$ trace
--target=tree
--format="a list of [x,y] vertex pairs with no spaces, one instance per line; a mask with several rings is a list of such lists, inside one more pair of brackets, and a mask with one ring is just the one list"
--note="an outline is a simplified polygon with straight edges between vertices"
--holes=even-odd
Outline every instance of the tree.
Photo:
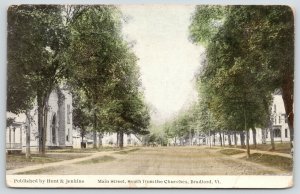
[[112,87],[117,81],[114,76],[114,72],[117,67],[118,55],[118,47],[120,44],[120,22],[118,19],[118,13],[115,7],[111,6],[104,6],[73,6],[73,10],[77,10],[76,14],[70,14],[71,16],[69,27],[71,33],[70,42],[70,46],[68,50],[68,62],[70,65],[70,85],[84,92],[87,100],[87,106],[93,117],[92,121],[93,125],[94,141],[94,147],[97,146],[96,132],[99,130],[97,114],[102,108],[103,103],[108,96],[106,91],[108,87]]
[[72,94],[73,99],[72,103],[73,108],[72,112],[73,120],[73,125],[78,128],[79,128],[80,132],[81,139],[81,143],[83,146],[83,140],[87,132],[87,128],[88,128],[92,119],[90,114],[88,110],[88,105],[86,101],[86,99],[82,91],[73,91],[73,96]]
[[[262,126],[266,124],[265,121],[269,113],[265,107],[270,106],[271,94],[274,90],[274,79],[270,83],[268,79],[274,74],[269,74],[275,70],[265,66],[265,58],[256,50],[252,50],[259,40],[255,30],[257,27],[257,20],[253,20],[257,14],[261,13],[263,7],[243,6],[232,6],[227,9],[226,17],[222,25],[220,25],[216,33],[210,38],[210,42],[207,46],[207,63],[200,76],[203,84],[208,85],[212,112],[225,128],[236,128],[243,129],[246,133],[247,153],[248,157],[250,156],[249,141],[249,128],[256,126]],[[240,24],[236,28],[236,23]],[[215,24],[206,24],[210,26]],[[196,25],[197,21],[192,24]],[[215,17],[213,13],[211,17]]]
[[122,61],[123,71],[118,77],[120,81],[116,85],[112,92],[111,90],[112,95],[111,98],[117,101],[119,105],[119,109],[116,111],[117,117],[116,116],[117,131],[119,135],[119,146],[123,148],[123,137],[124,133],[145,134],[149,133],[147,129],[149,126],[150,119],[149,110],[148,106],[144,103],[144,99],[143,92],[141,88],[141,83],[140,78],[139,69],[137,65],[137,59],[135,55],[127,47],[126,54]]
[[70,19],[71,42],[68,52],[68,61],[70,65],[70,85],[83,91],[88,103],[89,111],[93,116],[94,146],[96,148],[96,136],[97,130],[100,134],[100,138],[102,133],[107,130],[118,132],[120,139],[120,146],[123,146],[122,141],[124,132],[135,131],[133,132],[141,131],[148,126],[149,115],[147,116],[147,109],[144,105],[140,89],[139,76],[136,64],[137,58],[130,50],[128,43],[123,40],[121,29],[121,13],[116,7],[108,5],[102,5],[98,6],[86,6],[81,9],[73,8],[77,10],[75,19]]
[[[293,88],[294,66],[294,22],[292,10],[286,6],[228,6],[224,7],[218,6],[198,6],[193,16],[190,28],[191,38],[196,44],[204,44],[208,49],[207,54],[210,59],[210,67],[214,62],[217,66],[222,63],[224,69],[212,68],[206,70],[207,75],[218,75],[216,71],[227,71],[226,65],[240,64],[244,63],[244,68],[248,68],[248,72],[255,73],[254,80],[258,83],[257,88],[267,92],[264,94],[272,93],[276,89],[281,89],[287,115],[288,115],[289,127],[291,131],[291,142],[293,139]],[[216,45],[219,44],[219,48],[224,48],[220,52],[215,49],[209,51],[210,45]],[[264,100],[265,106],[265,111],[267,111],[266,105],[270,105],[269,101]]]
[[[8,90],[12,95],[13,100],[9,104],[9,109],[15,109],[15,107],[20,107],[20,109],[25,110],[31,107],[33,99],[37,99],[38,111],[39,152],[45,155],[46,131],[47,121],[48,101],[50,93],[57,85],[64,76],[65,65],[62,59],[64,51],[67,45],[67,32],[63,23],[61,6],[53,5],[22,5],[18,6],[11,6],[8,11],[8,24],[9,28],[8,33],[8,65],[9,73],[19,71],[19,81],[25,81],[18,83],[11,79]],[[23,100],[19,101],[16,91],[26,93]]]

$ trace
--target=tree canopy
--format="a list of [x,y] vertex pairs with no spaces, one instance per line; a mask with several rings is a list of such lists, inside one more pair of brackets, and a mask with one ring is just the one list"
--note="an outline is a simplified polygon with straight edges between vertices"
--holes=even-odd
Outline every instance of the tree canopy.
[[40,152],[44,154],[45,149],[48,107],[48,101],[50,93],[61,84],[67,85],[72,91],[74,99],[74,125],[81,128],[83,133],[86,127],[92,127],[94,131],[103,132],[107,131],[127,133],[131,132],[143,134],[147,132],[150,118],[147,106],[144,102],[143,92],[141,86],[137,64],[137,58],[122,35],[122,14],[117,7],[109,5],[95,5],[91,6],[75,5],[22,5],[18,6],[11,6],[8,11],[8,89],[7,110],[18,114],[32,108],[36,102],[38,106],[38,123]]

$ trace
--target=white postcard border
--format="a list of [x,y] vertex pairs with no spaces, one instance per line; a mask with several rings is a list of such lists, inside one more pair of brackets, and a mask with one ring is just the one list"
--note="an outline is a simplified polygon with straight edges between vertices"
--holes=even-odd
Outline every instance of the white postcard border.
[[245,175],[239,176],[221,176],[217,175],[213,176],[198,176],[182,175],[178,176],[168,175],[6,175],[6,183],[8,187],[23,188],[288,188],[293,186],[293,176],[268,176],[270,175],[254,176]]

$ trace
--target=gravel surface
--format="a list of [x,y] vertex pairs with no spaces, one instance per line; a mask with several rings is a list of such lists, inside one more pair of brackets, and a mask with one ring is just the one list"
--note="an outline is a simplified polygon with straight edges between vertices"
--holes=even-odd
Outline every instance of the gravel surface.
[[112,156],[115,160],[103,161],[98,163],[84,162],[58,166],[55,168],[45,168],[35,172],[28,172],[28,174],[53,174],[58,175],[62,174],[71,175],[111,175],[115,174],[126,175],[291,175],[293,172],[284,171],[271,166],[266,166],[241,159],[221,154],[217,149],[212,149],[201,147],[156,147],[152,148],[142,148],[126,154],[111,153],[106,155]]

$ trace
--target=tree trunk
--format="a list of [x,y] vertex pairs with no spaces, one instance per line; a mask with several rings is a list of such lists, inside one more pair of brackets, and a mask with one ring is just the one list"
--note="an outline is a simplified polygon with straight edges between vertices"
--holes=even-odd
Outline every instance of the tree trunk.
[[255,127],[252,127],[253,140],[253,144],[255,149],[257,148],[257,138],[256,140],[257,136],[256,135],[256,131]]
[[123,148],[124,144],[124,140],[123,142],[124,138],[124,134],[123,131],[120,131],[119,134],[120,138],[119,139],[119,147],[122,148]]
[[233,133],[234,137],[234,142],[236,148],[237,146],[237,138],[235,130]]
[[[189,143],[191,147],[192,145],[192,137],[191,128],[189,131]],[[162,142],[161,141],[161,143],[162,143]]]
[[228,134],[228,144],[231,148],[231,135],[229,131]]
[[103,138],[102,133],[99,132],[99,136],[98,134],[99,140],[99,147],[102,147],[102,136]]
[[[282,96],[286,113],[288,122],[288,124],[290,131],[290,141],[292,142],[294,138],[294,119],[293,106],[294,104],[293,99],[294,87],[293,76],[293,72],[288,72],[284,74],[286,75],[282,83]],[[291,142],[291,146],[292,148],[292,144]]]
[[245,148],[245,136],[243,131],[241,131],[240,134],[240,141],[242,148]]
[[222,135],[220,130],[219,135],[219,139],[221,147],[223,146],[222,141]]
[[44,105],[40,104],[38,106],[38,133],[39,149],[39,154],[43,155],[42,154],[43,140],[43,133],[44,131],[43,126],[44,128],[43,122],[44,118],[43,120],[43,106]]
[[82,128],[81,131],[82,129],[80,136],[81,134],[81,142],[82,144],[84,140],[84,136],[85,136],[83,131],[86,129]]
[[225,141],[225,137],[224,133],[226,132],[222,132],[222,136],[223,144],[224,148],[226,146]]
[[213,144],[215,147],[215,132],[213,132]]
[[93,148],[97,148],[97,119],[95,111],[94,114],[94,121],[93,126],[94,124],[93,129]]
[[247,158],[251,157],[250,156],[250,152],[249,137],[249,131],[247,125],[247,119],[245,107],[243,107],[244,117],[244,129],[246,132],[246,137],[247,151]]
[[209,146],[211,149],[211,143],[212,145],[211,138],[211,131],[209,129]]
[[174,146],[176,146],[177,140],[175,135],[175,141]]
[[42,155],[45,155],[46,151],[46,147],[47,135],[47,129],[48,113],[48,104],[49,103],[45,102],[44,115],[43,120],[44,118],[44,123],[43,123],[44,125],[43,130],[44,128],[43,137],[42,151]]
[[[81,149],[83,148],[87,148],[84,146],[84,133],[81,133],[81,146],[80,144]],[[82,128],[82,130],[83,130],[83,129]]]
[[49,97],[50,93],[43,97],[42,95],[38,95],[37,97],[38,107],[38,128],[39,146],[39,154],[44,156],[45,155],[46,141],[47,123],[48,110],[47,109],[47,104]]
[[246,137],[247,151],[247,158],[251,157],[250,156],[250,150],[249,137],[249,130],[246,130]]
[[97,148],[97,131],[95,130],[93,130],[93,148]]
[[31,125],[31,121],[30,110],[26,110],[27,125],[26,130],[26,157],[27,159],[31,157],[30,148],[30,141]]
[[274,136],[274,131],[272,125],[270,128],[270,132],[271,146],[271,151],[274,151],[275,149]]
[[266,141],[267,129],[263,129],[262,132],[262,144],[266,144]]

